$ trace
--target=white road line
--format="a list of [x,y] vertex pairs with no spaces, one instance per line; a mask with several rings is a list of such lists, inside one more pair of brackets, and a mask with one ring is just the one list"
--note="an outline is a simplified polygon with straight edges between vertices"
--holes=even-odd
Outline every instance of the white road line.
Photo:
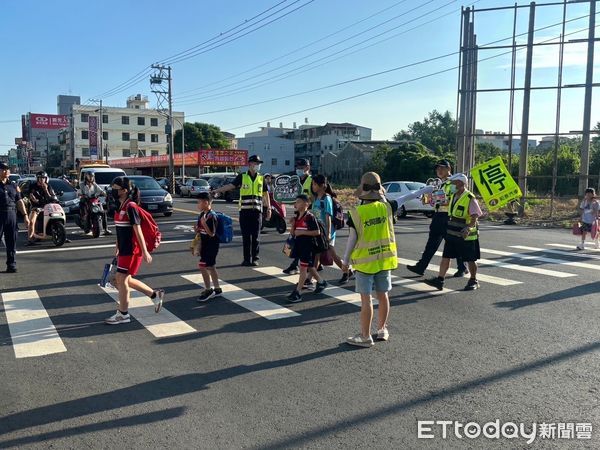
[[397,225],[396,224],[395,229],[404,230],[414,230],[414,227],[403,226],[399,226]]
[[[507,269],[514,270],[559,278],[564,278],[577,276],[576,274],[568,273],[528,266],[510,263],[502,261],[494,260],[490,260],[483,258],[481,258],[476,262],[481,265],[485,265],[501,267]],[[442,252],[436,252],[436,256],[442,256]]]
[[[129,307],[129,313],[156,337],[159,338],[175,336],[196,332],[196,330],[163,307],[159,313],[154,313],[154,305],[151,299],[139,292],[132,290]],[[118,303],[118,292],[113,288],[100,288]]]
[[66,352],[67,350],[56,330],[35,289],[30,291],[10,292],[1,294],[7,321],[9,328],[16,358],[34,357],[57,353]]
[[[47,249],[33,250],[27,250],[17,251],[17,254],[44,253],[53,252],[78,251],[81,250],[88,250],[108,248],[115,248],[116,242],[111,244],[93,245],[88,246],[68,247],[51,248]],[[192,239],[179,239],[181,240],[162,241],[161,245],[175,244],[185,242],[190,242]]]
[[[256,314],[269,320],[284,319],[299,316],[300,314],[296,312],[244,290],[234,285],[219,280],[219,284],[223,291],[223,297],[232,302]],[[201,274],[189,274],[187,275],[182,275],[182,277],[202,287],[203,287],[203,280]]]
[[[478,272],[477,277],[478,280],[502,286],[509,286],[513,285],[522,284],[522,282],[488,275],[482,274]],[[408,265],[413,265],[417,262],[412,260],[402,258],[398,258],[399,264]],[[427,270],[436,272],[439,272],[439,266],[434,264],[429,264]]]
[[[359,307],[361,306],[360,294],[340,287],[330,286],[323,291],[323,294],[333,297],[341,301],[352,304]],[[291,284],[297,284],[298,280],[298,275],[287,275],[282,273],[282,269],[277,267],[261,267],[259,268],[255,268],[254,270],[267,275],[275,277]]]
[[[552,243],[550,244],[545,244],[545,245],[553,247],[563,248],[570,249],[575,251],[576,247],[575,245],[558,244]],[[600,253],[600,249],[588,248],[586,248],[585,251],[590,251],[596,253]],[[577,250],[577,252],[581,252],[581,250]]]
[[[600,261],[600,257],[595,255],[587,254],[583,253],[579,250],[567,251],[548,249],[526,246],[512,246],[510,247],[522,250],[534,251],[538,251],[546,253],[554,254],[562,256],[568,256],[578,258],[582,258],[588,260],[593,260]],[[600,266],[592,266],[588,268],[593,268],[593,270],[600,270]]]
[[588,269],[595,270],[600,270],[600,266],[591,264],[569,261],[561,259],[550,258],[546,257],[520,253],[507,252],[503,251],[487,249],[481,249],[481,252],[488,253],[496,255],[522,259],[525,260],[532,260],[539,261],[551,264],[556,264]]

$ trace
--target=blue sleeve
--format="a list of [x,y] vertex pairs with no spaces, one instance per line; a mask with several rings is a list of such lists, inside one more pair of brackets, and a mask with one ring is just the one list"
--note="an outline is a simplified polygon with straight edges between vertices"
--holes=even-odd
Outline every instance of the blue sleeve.
[[333,202],[331,196],[327,195],[325,198],[324,207],[325,213],[330,216],[333,217]]

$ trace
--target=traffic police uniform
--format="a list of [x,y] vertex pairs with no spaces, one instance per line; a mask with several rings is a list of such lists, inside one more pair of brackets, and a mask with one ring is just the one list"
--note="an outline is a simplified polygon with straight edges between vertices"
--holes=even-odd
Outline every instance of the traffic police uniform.
[[[447,232],[446,243],[444,248],[443,257],[450,258],[460,258],[464,261],[477,261],[480,257],[479,239],[478,226],[468,227],[471,220],[469,213],[469,208],[471,201],[476,197],[466,189],[458,199],[454,193],[450,199],[449,220],[447,226]],[[465,228],[468,228],[468,234],[464,239],[462,233]]]
[[[422,275],[444,239],[446,235],[448,224],[448,201],[451,195],[451,182],[446,180],[441,187],[445,194],[445,202],[436,202],[435,207],[435,211],[429,229],[429,237],[422,255],[419,261],[413,266],[409,266],[409,270],[411,270]],[[458,273],[463,273],[467,271],[464,263],[461,258],[457,258],[457,267]]]
[[[0,238],[4,237],[7,257],[6,263],[8,272],[12,272],[16,271],[16,263],[15,259],[17,235],[18,231],[16,210],[17,208],[17,202],[21,200],[21,196],[15,183],[7,179],[6,183],[0,182]],[[8,167],[0,163],[1,168]]]

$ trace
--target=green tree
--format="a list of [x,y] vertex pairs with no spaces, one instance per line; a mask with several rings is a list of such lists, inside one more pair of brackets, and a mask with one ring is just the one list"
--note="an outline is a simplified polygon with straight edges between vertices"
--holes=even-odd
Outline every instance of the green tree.
[[381,175],[384,173],[389,153],[392,151],[391,147],[387,144],[382,144],[377,146],[373,155],[370,160],[365,166],[364,171],[372,171],[377,173]]
[[448,110],[443,114],[434,109],[422,122],[418,121],[413,123],[408,126],[408,130],[402,130],[394,136],[394,140],[415,140],[434,152],[438,156],[455,153],[457,133],[456,131],[457,123]]
[[503,150],[492,143],[486,142],[475,143],[475,165],[483,163],[495,157],[500,156],[506,161],[508,157],[508,152]]
[[[186,152],[202,149],[219,148],[229,148],[229,143],[222,131],[215,125],[203,123],[190,123],[186,122],[184,125],[185,135],[185,143],[184,143]],[[181,130],[177,130],[174,139],[174,143],[175,153],[181,153]]]
[[388,146],[382,146],[377,149],[372,160],[367,167],[371,170],[377,171],[381,175],[382,179],[387,181],[396,180],[405,180],[424,181],[434,175],[433,167],[439,156],[433,154],[429,151],[420,143],[405,143],[396,148],[391,148]]

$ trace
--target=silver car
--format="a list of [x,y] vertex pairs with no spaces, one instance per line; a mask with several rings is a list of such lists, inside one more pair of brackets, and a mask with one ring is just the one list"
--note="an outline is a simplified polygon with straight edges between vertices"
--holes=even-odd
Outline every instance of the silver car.
[[193,197],[197,195],[202,192],[209,192],[210,188],[209,184],[206,180],[202,179],[187,179],[185,184],[181,185],[180,190],[180,197]]
[[[386,192],[386,198],[389,202],[407,194],[414,192],[424,187],[426,183],[410,181],[392,181],[381,184]],[[407,201],[401,206],[397,212],[397,217],[405,217],[408,212],[416,212],[425,214],[428,217],[432,217],[435,211],[435,209],[429,204],[424,205],[419,197],[418,198]]]

